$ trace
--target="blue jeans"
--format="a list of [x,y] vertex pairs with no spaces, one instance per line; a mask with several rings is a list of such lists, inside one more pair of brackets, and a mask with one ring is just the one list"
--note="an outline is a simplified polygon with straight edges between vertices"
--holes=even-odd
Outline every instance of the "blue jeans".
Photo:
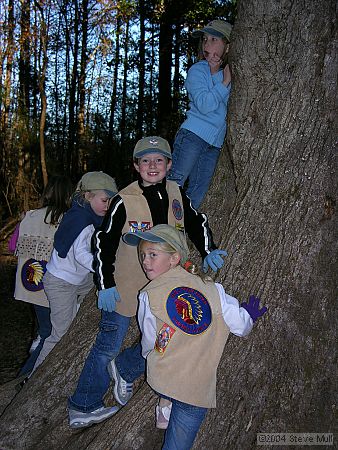
[[[102,316],[99,325],[99,331],[94,344],[86,360],[79,379],[77,387],[74,393],[68,400],[69,407],[84,412],[90,412],[104,406],[103,398],[109,387],[111,379],[107,369],[108,363],[118,355],[129,326],[130,317],[125,317],[115,312],[111,312],[102,311]],[[144,373],[145,365],[145,360],[141,357],[140,343],[138,345],[125,350],[116,360],[116,365],[121,376],[128,382],[132,382],[142,374]]]
[[211,145],[187,129],[181,128],[177,134],[173,146],[172,166],[167,179],[176,181],[182,188],[189,177],[186,193],[191,200],[192,206],[196,209],[198,209],[203,200],[212,179],[220,153],[220,148]]
[[39,355],[43,345],[46,338],[50,336],[52,327],[50,317],[50,308],[38,305],[33,305],[37,319],[38,325],[38,334],[40,335],[41,339],[37,347],[31,354],[20,371],[18,375],[19,376],[25,375],[29,375],[32,370]]
[[192,446],[196,436],[207,412],[207,408],[197,407],[174,399],[170,399],[172,402],[172,408],[169,423],[165,435],[164,445],[163,445],[162,450],[189,450]]

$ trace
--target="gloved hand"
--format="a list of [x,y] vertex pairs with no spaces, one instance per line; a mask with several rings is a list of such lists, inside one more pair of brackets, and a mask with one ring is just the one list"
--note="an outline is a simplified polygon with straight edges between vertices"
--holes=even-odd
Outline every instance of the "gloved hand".
[[98,308],[108,312],[112,312],[115,310],[116,306],[116,301],[120,301],[120,295],[116,287],[110,287],[112,288],[105,289],[98,291]]
[[244,302],[239,306],[243,307],[248,312],[254,322],[260,317],[264,315],[266,313],[267,309],[265,306],[260,309],[259,308],[259,304],[260,300],[259,298],[252,295],[249,297],[249,301],[248,303]]
[[211,252],[204,258],[203,265],[203,272],[206,273],[209,267],[214,271],[216,271],[223,266],[224,262],[222,257],[220,255],[228,256],[227,255],[227,251],[223,250],[220,250],[216,249]]

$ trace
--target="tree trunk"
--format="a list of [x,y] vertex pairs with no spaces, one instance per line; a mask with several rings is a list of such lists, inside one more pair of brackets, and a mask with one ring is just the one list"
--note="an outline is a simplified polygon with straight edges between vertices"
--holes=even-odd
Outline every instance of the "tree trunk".
[[79,93],[79,102],[78,125],[77,129],[78,139],[77,138],[78,146],[78,150],[79,166],[80,172],[85,171],[86,163],[84,158],[86,149],[85,124],[85,100],[86,94],[85,87],[87,64],[87,50],[88,28],[88,0],[83,0],[81,3],[81,18],[82,36],[81,57],[80,70],[78,91]]
[[[13,62],[15,48],[14,37],[14,29],[15,25],[14,14],[14,5],[13,0],[8,1],[7,33],[6,48],[1,51],[1,55],[6,59],[6,66],[4,84],[1,83],[0,92],[0,135],[1,157],[1,174],[7,174],[11,159],[10,142],[8,130],[11,92],[12,84]],[[1,70],[3,67],[4,60],[1,60]],[[1,72],[1,81],[3,78],[2,69]]]
[[173,15],[171,0],[164,1],[165,10],[162,15],[160,21],[159,52],[159,64],[158,87],[158,113],[157,126],[158,134],[165,138],[169,137],[168,125],[171,119],[172,107],[171,81],[172,59],[173,31],[171,22]]
[[126,127],[127,103],[127,96],[128,74],[129,67],[128,58],[129,36],[129,19],[130,18],[126,17],[125,28],[124,44],[123,63],[123,80],[122,85],[121,108],[121,112],[120,131],[121,139],[120,137],[121,148],[123,152],[125,149],[126,136],[127,132]]
[[[44,16],[44,12],[42,7],[38,6],[40,12],[41,18],[40,43],[42,50],[42,67],[40,67],[39,80],[39,87],[41,102],[40,126],[39,129],[40,152],[41,168],[42,174],[44,187],[46,187],[48,180],[48,175],[46,161],[45,138],[45,129],[47,106],[47,98],[45,88],[45,81],[48,62],[47,50],[48,40],[48,34],[47,25]],[[48,16],[48,10],[47,13]]]
[[74,18],[72,24],[74,28],[74,40],[73,59],[73,63],[70,86],[69,93],[69,115],[68,138],[68,149],[71,160],[71,172],[76,178],[78,175],[78,171],[77,138],[76,128],[77,120],[77,91],[78,69],[78,63],[79,41],[80,38],[79,33],[79,11],[78,0],[75,0],[74,5]]
[[[109,122],[108,140],[109,144],[113,142],[114,134],[114,129],[116,129],[115,122],[115,115],[117,100],[118,76],[118,72],[120,60],[120,45],[121,23],[121,18],[118,16],[116,19],[116,30],[115,51],[115,55],[113,77],[113,89],[111,99],[110,117]],[[110,155],[107,155],[108,158]]]
[[[216,276],[230,294],[244,300],[252,293],[259,295],[269,311],[247,338],[230,337],[218,370],[217,409],[209,411],[194,445],[194,449],[255,449],[257,432],[335,432],[336,357],[337,329],[335,310],[337,289],[334,264],[337,251],[336,183],[333,164],[335,129],[334,105],[337,100],[337,53],[335,49],[335,1],[301,2],[248,0],[240,3],[231,52],[233,83],[229,113],[227,144],[223,150],[212,187],[203,208],[209,215],[215,237],[221,247],[228,250],[225,266]],[[0,446],[7,449],[160,449],[163,433],[154,428],[155,396],[142,380],[129,404],[105,423],[72,433],[67,426],[66,398],[73,390],[84,360],[95,334],[97,315],[95,304],[88,302],[68,333],[6,410],[1,419]],[[131,333],[130,340],[137,337]]]
[[136,128],[136,140],[140,140],[143,136],[144,116],[144,104],[145,74],[145,12],[145,4],[144,0],[139,0],[139,13],[140,27],[139,50],[139,54],[138,69],[139,75],[138,98],[137,105]]

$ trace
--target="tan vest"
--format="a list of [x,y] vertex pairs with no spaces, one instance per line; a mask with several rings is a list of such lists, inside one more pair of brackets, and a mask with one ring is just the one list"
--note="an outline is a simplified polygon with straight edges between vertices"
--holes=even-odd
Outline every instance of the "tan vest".
[[[149,280],[145,276],[138,259],[137,247],[130,246],[124,243],[121,237],[116,256],[116,262],[114,275],[116,286],[121,297],[121,301],[116,303],[116,312],[127,317],[135,316],[138,304],[137,297],[139,290],[147,284]],[[151,217],[151,213],[146,198],[142,195],[142,191],[137,182],[134,182],[119,192],[125,206],[127,219],[123,229],[122,233],[133,231],[145,231],[151,229],[153,225]],[[168,223],[179,228],[183,229],[184,223],[184,218],[182,200],[178,185],[174,182],[167,181],[167,190],[169,199],[168,218]]]
[[[49,260],[53,247],[54,235],[57,229],[56,225],[45,224],[44,219],[47,208],[28,211],[20,224],[19,231],[19,236],[16,249],[16,254],[18,257],[18,261],[14,296],[16,299],[43,306],[49,307],[49,303],[47,299],[43,288],[42,279],[45,269],[45,264]],[[49,216],[46,221],[50,220]]]
[[157,337],[154,348],[147,357],[147,380],[150,386],[157,392],[195,406],[210,408],[216,407],[216,372],[229,332],[222,315],[221,305],[217,288],[213,282],[203,282],[200,277],[191,274],[178,266],[150,282],[144,289],[148,294],[151,312],[156,317]]

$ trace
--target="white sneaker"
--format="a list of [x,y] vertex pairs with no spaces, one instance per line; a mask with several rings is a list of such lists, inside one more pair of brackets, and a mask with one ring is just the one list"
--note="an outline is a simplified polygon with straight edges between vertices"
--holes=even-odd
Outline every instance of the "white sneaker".
[[39,335],[37,335],[36,339],[33,340],[30,348],[29,351],[30,354],[36,349],[39,344],[41,340],[41,336]]
[[132,396],[133,394],[133,383],[129,383],[123,379],[119,373],[115,363],[115,359],[110,361],[107,367],[111,379],[115,381],[114,390],[114,398],[120,405],[125,406]]

